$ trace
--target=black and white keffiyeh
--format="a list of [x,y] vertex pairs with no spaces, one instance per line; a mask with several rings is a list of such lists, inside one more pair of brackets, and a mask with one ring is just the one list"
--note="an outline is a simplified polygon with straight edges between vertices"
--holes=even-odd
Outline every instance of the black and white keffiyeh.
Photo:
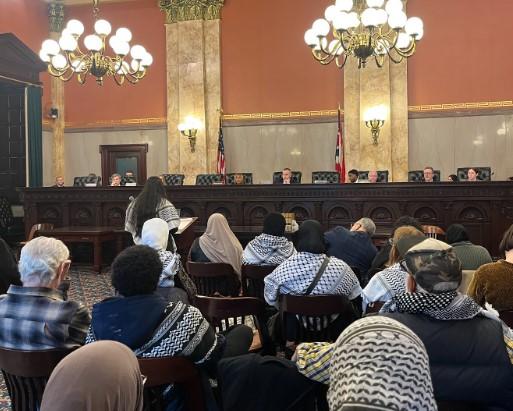
[[404,410],[431,411],[437,410],[430,373],[429,360],[423,343],[415,333],[404,325],[390,318],[378,316],[364,318],[350,325],[339,337],[334,345],[330,368],[330,384],[328,395],[329,411],[384,410],[400,411]]
[[397,263],[383,270],[375,275],[377,280],[385,288],[393,295],[404,293],[406,290],[405,281],[407,274],[401,267],[399,263]]
[[381,312],[396,312],[418,314],[424,314],[434,319],[441,320],[462,320],[471,319],[485,312],[472,298],[454,291],[444,293],[434,294],[423,292],[405,293],[394,296],[391,301],[388,302],[382,307]]
[[248,243],[243,253],[243,264],[268,265],[279,265],[295,253],[295,250],[292,242],[285,237],[270,235],[265,233],[256,237]]

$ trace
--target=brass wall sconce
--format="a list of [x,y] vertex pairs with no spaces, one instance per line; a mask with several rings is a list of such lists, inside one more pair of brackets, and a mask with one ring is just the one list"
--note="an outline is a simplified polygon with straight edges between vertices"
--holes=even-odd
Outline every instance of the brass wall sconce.
[[198,130],[201,126],[201,122],[197,119],[189,115],[185,120],[185,122],[179,124],[178,129],[182,135],[188,138],[190,144],[191,152],[195,152],[196,137]]
[[378,144],[378,140],[381,128],[382,128],[385,122],[387,111],[384,106],[379,106],[368,109],[366,113],[365,118],[365,126],[371,129],[371,133],[373,140],[373,144],[376,145]]

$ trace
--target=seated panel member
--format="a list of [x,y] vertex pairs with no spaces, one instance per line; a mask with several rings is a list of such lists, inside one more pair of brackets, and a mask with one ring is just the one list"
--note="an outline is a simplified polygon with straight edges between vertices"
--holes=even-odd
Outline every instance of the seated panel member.
[[64,177],[62,176],[57,176],[55,179],[55,184],[51,187],[57,188],[61,188],[65,186]]
[[369,183],[378,183],[378,172],[375,170],[370,170],[368,174],[368,179]]
[[358,170],[354,169],[353,169],[348,172],[348,179],[350,183],[358,183],[359,181],[359,175]]
[[241,185],[245,184],[244,179],[244,175],[239,173],[238,173],[234,175],[234,184],[237,185]]
[[467,172],[467,181],[470,182],[474,182],[478,181],[478,170],[477,170],[474,168],[469,168]]
[[121,186],[121,175],[117,173],[114,173],[111,177],[111,182],[110,186],[114,187],[118,187]]
[[433,167],[429,166],[426,166],[423,171],[424,178],[424,182],[428,182],[430,183],[434,182],[434,171]]
[[282,184],[291,184],[292,182],[292,172],[290,168],[284,168],[282,172]]

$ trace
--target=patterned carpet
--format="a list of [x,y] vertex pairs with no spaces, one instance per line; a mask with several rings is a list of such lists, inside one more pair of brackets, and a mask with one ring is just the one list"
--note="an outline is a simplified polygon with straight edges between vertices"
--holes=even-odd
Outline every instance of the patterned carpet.
[[[82,301],[90,310],[94,304],[113,294],[112,288],[110,284],[110,277],[108,268],[104,269],[100,275],[94,272],[90,266],[80,265],[73,265],[70,271],[71,283],[69,291],[69,299]],[[11,410],[10,405],[10,401],[7,390],[2,377],[0,373],[0,411],[7,411]]]

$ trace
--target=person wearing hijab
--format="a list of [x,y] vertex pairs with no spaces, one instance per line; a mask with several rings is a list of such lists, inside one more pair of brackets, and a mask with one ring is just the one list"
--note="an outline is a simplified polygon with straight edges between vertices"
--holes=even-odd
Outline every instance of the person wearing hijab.
[[386,317],[372,316],[357,321],[344,330],[335,343],[330,366],[330,384],[327,397],[330,411],[372,410],[381,411],[414,410],[433,411],[437,410],[430,373],[429,360],[424,344],[412,330],[395,320]]
[[362,308],[364,313],[369,304],[379,302],[383,303],[391,299],[394,295],[402,293],[406,291],[406,284],[407,272],[398,264],[412,244],[422,241],[426,238],[423,232],[412,226],[398,227],[394,233],[392,240],[392,244],[389,256],[388,267],[374,275],[363,290],[362,295]]
[[40,411],[143,411],[143,380],[137,359],[131,350],[124,345],[113,341],[100,341],[80,348],[62,359],[52,373],[44,391]]
[[[193,282],[184,270],[182,266],[179,253],[167,251],[168,237],[168,226],[166,222],[159,218],[153,218],[144,223],[141,235],[141,244],[148,246],[157,251],[163,266],[162,272],[160,276],[157,292],[160,295],[167,301],[181,301],[188,304],[197,293],[196,287]],[[182,287],[178,289],[178,284]]]
[[0,294],[5,294],[11,285],[21,286],[22,285],[18,268],[16,260],[14,255],[11,249],[7,243],[0,237]]
[[[131,201],[126,210],[125,230],[131,233],[135,244],[140,244],[140,239],[143,226],[147,220],[157,217],[163,219],[168,225],[169,234],[176,232],[180,224],[180,218],[178,212],[171,202],[167,199],[164,185],[159,177],[154,176],[147,179],[143,189],[139,195]],[[176,249],[173,237],[171,235],[171,242],[172,250]]]
[[453,224],[447,228],[446,235],[446,242],[452,246],[453,250],[459,259],[462,265],[462,270],[476,270],[484,264],[492,263],[492,259],[487,249],[481,246],[471,243],[466,228],[460,224]]
[[276,213],[271,213],[266,216],[264,222],[263,233],[250,241],[244,250],[242,264],[266,265],[277,266],[294,254],[295,251],[293,243],[285,237],[285,229],[286,221],[282,214]]
[[239,241],[230,228],[227,220],[221,213],[214,213],[209,217],[205,233],[195,240],[191,248],[191,260],[195,262],[202,262],[225,263],[230,264],[236,273],[240,278],[243,249]]

